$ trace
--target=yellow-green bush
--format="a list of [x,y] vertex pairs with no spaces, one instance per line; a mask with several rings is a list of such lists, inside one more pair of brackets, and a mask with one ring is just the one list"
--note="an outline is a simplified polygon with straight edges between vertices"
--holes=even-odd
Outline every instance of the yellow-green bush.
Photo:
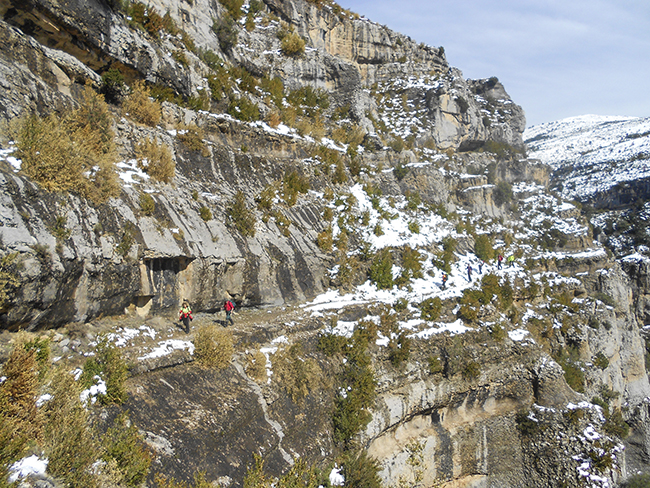
[[385,248],[379,251],[373,258],[369,272],[369,277],[371,282],[375,283],[378,289],[391,289],[394,284],[392,272],[393,258],[390,249]]
[[294,32],[288,32],[281,40],[281,50],[284,55],[288,56],[297,57],[301,55],[305,52],[305,40],[301,36]]
[[89,412],[82,405],[80,399],[81,388],[66,368],[62,366],[55,372],[51,385],[51,399],[45,403],[43,407],[45,422],[43,447],[49,461],[47,469],[49,473],[64,480],[68,486],[93,488],[98,485],[91,471],[91,466],[99,458],[101,453],[99,445],[89,423]]
[[485,234],[481,234],[476,237],[475,242],[475,254],[481,259],[486,262],[491,262],[494,258],[495,252],[493,246],[492,240],[489,235]]
[[123,111],[126,116],[139,123],[152,127],[156,126],[160,122],[161,116],[161,108],[160,103],[151,99],[149,90],[146,86],[143,81],[137,81],[132,88],[130,95],[126,98],[123,104]]
[[301,194],[307,193],[310,188],[310,183],[308,178],[302,173],[294,169],[286,170],[282,181],[282,192],[283,198],[286,204],[291,207],[297,202],[297,198]]
[[333,248],[333,237],[332,230],[331,226],[329,226],[319,233],[317,237],[317,244],[320,249],[325,252],[331,252]]
[[48,191],[69,191],[77,188],[83,177],[82,158],[60,119],[55,114],[42,119],[36,115],[31,115],[17,122],[17,131],[16,138],[17,146],[16,157],[22,160],[21,170],[29,177],[37,182]]
[[0,436],[5,438],[7,444],[0,448],[0,461],[7,462],[15,460],[23,451],[30,439],[35,439],[41,435],[42,423],[42,418],[36,405],[38,382],[38,367],[35,350],[27,350],[21,341],[14,348],[0,371],[0,375],[6,378],[0,385],[0,416],[3,426],[0,430]]
[[255,226],[257,221],[254,212],[247,207],[245,195],[242,191],[238,191],[227,207],[226,211],[228,219],[228,223],[235,227],[241,234],[247,237],[254,237],[255,233]]
[[64,117],[52,114],[43,119],[35,115],[29,115],[12,123],[10,128],[11,136],[16,140],[17,146],[16,156],[22,160],[22,171],[48,191],[73,191],[98,203],[103,202],[119,193],[119,185],[114,165],[116,155],[111,127],[112,119],[107,105],[101,96],[87,86],[83,93],[83,99],[80,107]]
[[339,376],[339,387],[348,391],[346,396],[339,395],[335,400],[335,407],[333,415],[334,440],[348,447],[354,436],[371,421],[372,416],[369,411],[374,401],[376,393],[376,383],[371,365],[371,360],[367,350],[368,344],[367,340],[355,331],[352,339],[347,341],[342,347],[347,359]]
[[202,219],[207,222],[208,221],[212,219],[212,214],[211,210],[207,207],[203,206],[199,209],[199,213]]
[[146,480],[152,460],[152,456],[147,449],[137,427],[129,423],[128,413],[124,412],[117,417],[112,427],[111,426],[101,440],[104,453],[102,457],[106,462],[114,462],[119,474],[119,483],[129,487],[139,487]]
[[250,122],[260,120],[260,114],[258,106],[253,102],[249,100],[245,95],[239,98],[231,97],[230,103],[227,113],[240,120]]
[[168,183],[173,179],[175,172],[175,164],[170,149],[164,144],[160,144],[148,138],[136,145],[135,150],[139,167],[149,175],[153,180]]
[[312,358],[306,357],[301,344],[297,343],[288,347],[281,347],[272,357],[272,361],[274,377],[291,398],[295,402],[299,402],[311,392],[315,391],[323,386],[323,372],[317,362]]
[[240,18],[243,14],[243,11],[241,9],[243,5],[243,0],[219,0],[219,2],[227,11],[232,18],[236,20]]
[[125,383],[128,376],[128,367],[120,352],[119,348],[109,341],[106,336],[102,336],[98,340],[95,350],[95,356],[89,357],[84,364],[83,373],[80,379],[80,383],[86,388],[92,386],[95,382],[95,376],[99,376],[106,382],[106,393],[99,396],[100,402],[105,405],[116,404],[121,404],[126,401],[127,395]]
[[421,319],[429,321],[434,321],[439,319],[442,309],[442,300],[438,297],[434,297],[432,298],[428,298],[424,300],[420,303],[419,307],[421,311]]
[[231,331],[212,325],[200,327],[194,340],[195,349],[194,354],[201,365],[211,368],[222,369],[229,365],[234,353],[234,343]]
[[152,216],[155,210],[155,201],[153,197],[149,194],[144,192],[139,194],[139,202],[140,208],[142,212],[145,216]]

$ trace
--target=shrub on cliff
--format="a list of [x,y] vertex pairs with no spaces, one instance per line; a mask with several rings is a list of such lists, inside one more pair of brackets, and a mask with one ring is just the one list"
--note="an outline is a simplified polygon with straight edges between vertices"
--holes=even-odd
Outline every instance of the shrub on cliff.
[[392,272],[393,258],[390,249],[385,248],[379,251],[375,256],[372,261],[369,273],[369,277],[371,282],[375,283],[378,289],[391,289],[394,284]]
[[367,451],[351,451],[345,453],[343,460],[343,475],[345,479],[345,486],[357,488],[380,488],[383,486],[379,477],[380,465],[376,460],[368,456]]
[[375,398],[376,392],[376,385],[370,357],[367,351],[368,341],[356,330],[352,338],[348,341],[343,350],[347,360],[339,377],[339,394],[335,401],[335,409],[333,417],[334,429],[333,437],[336,441],[348,446],[355,435],[368,424],[372,417],[369,410]]
[[95,355],[87,359],[83,369],[83,373],[79,381],[86,389],[95,384],[95,377],[98,376],[106,383],[106,393],[99,396],[100,402],[105,405],[124,403],[127,397],[125,382],[128,377],[128,367],[119,350],[114,344],[110,342],[106,336],[101,336],[95,347]]
[[289,207],[293,206],[297,201],[298,196],[308,192],[310,188],[310,183],[308,178],[303,174],[295,169],[290,170],[286,170],[282,182],[282,195],[285,202]]
[[18,252],[3,255],[0,259],[0,311],[4,311],[10,302],[14,292],[20,284],[20,280],[16,260]]
[[298,33],[290,32],[284,36],[281,41],[281,50],[284,55],[293,57],[297,57],[301,55],[305,52],[305,41]]
[[155,200],[150,194],[146,193],[140,193],[139,198],[139,203],[142,214],[146,216],[152,216],[155,210]]
[[254,237],[255,233],[256,218],[252,210],[247,207],[245,195],[242,191],[238,191],[229,204],[226,210],[229,224],[233,226],[243,235],[247,237]]
[[175,163],[168,147],[164,144],[160,144],[148,138],[146,138],[135,146],[135,150],[138,166],[150,176],[153,180],[168,183],[173,179],[175,172]]
[[212,29],[219,41],[219,48],[225,53],[229,53],[237,43],[238,39],[238,33],[235,21],[229,16],[224,16],[223,18],[214,20]]
[[201,365],[212,368],[223,369],[229,365],[234,351],[233,338],[232,333],[228,330],[217,327],[213,325],[200,327],[194,340],[195,349],[194,354]]
[[153,127],[159,123],[161,118],[161,110],[160,103],[151,99],[149,90],[146,86],[143,81],[137,81],[132,88],[130,93],[123,103],[123,114],[138,123]]
[[281,347],[273,356],[272,360],[274,377],[291,398],[294,402],[298,403],[310,393],[320,388],[323,383],[323,372],[318,364],[313,358],[305,357],[302,345],[298,343],[287,347]]
[[44,119],[36,115],[29,115],[12,123],[10,129],[11,136],[16,140],[16,157],[22,160],[22,171],[48,191],[73,191],[98,203],[103,202],[119,193],[119,185],[114,165],[116,156],[111,127],[112,119],[107,105],[101,96],[87,86],[84,91],[82,103],[78,109],[63,117],[53,113]]
[[227,111],[228,114],[240,120],[250,122],[260,120],[260,113],[257,105],[244,96],[237,98],[231,98],[229,107]]
[[233,19],[238,20],[243,14],[242,8],[243,4],[243,0],[219,0],[219,3],[226,9],[228,13]]
[[180,124],[177,128],[177,138],[183,145],[191,151],[200,151],[203,157],[208,157],[210,153],[204,141],[204,130],[193,123],[188,124],[190,125]]
[[146,480],[152,460],[152,456],[147,449],[137,427],[129,423],[128,413],[124,412],[117,417],[112,427],[108,429],[102,440],[104,453],[102,457],[109,464],[114,464],[117,469],[119,483],[129,487],[135,487],[140,486]]

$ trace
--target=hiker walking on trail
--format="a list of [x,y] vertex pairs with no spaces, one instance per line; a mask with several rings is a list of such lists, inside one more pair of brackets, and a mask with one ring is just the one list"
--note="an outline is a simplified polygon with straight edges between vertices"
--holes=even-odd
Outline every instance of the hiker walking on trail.
[[446,288],[446,283],[448,279],[448,275],[445,273],[443,273],[442,278],[442,289],[445,290]]
[[514,255],[510,255],[507,259],[508,262],[510,267],[512,267],[514,265],[514,261],[515,259]]
[[498,265],[498,266],[499,271],[502,267],[503,256],[500,254],[499,254],[497,259]]
[[467,265],[468,281],[471,282],[472,270],[471,264],[469,264]]
[[481,260],[478,265],[479,274],[483,275],[482,274],[483,265],[485,264],[483,260]]
[[226,300],[223,307],[226,313],[226,322],[228,322],[229,321],[231,325],[234,325],[234,322],[231,316],[232,312],[233,311],[235,307],[232,301],[230,300]]
[[179,311],[179,320],[183,323],[185,332],[189,334],[190,326],[190,322],[193,320],[191,308],[188,302],[185,299],[182,303],[181,309]]

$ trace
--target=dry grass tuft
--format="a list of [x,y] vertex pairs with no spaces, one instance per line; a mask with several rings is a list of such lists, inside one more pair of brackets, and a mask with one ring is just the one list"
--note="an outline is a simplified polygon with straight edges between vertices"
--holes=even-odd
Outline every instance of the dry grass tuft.
[[249,355],[247,359],[248,363],[246,368],[246,372],[248,376],[255,380],[256,382],[261,383],[267,381],[268,377],[266,367],[266,357],[261,351],[257,351],[253,354]]

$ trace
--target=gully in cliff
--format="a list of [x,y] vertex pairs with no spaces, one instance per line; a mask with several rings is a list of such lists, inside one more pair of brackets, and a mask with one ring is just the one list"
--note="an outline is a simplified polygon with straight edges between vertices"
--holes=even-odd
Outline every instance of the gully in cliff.
[[181,307],[179,311],[179,320],[183,323],[184,327],[186,333],[189,333],[190,327],[190,321],[193,320],[191,308],[188,302],[184,300]]

